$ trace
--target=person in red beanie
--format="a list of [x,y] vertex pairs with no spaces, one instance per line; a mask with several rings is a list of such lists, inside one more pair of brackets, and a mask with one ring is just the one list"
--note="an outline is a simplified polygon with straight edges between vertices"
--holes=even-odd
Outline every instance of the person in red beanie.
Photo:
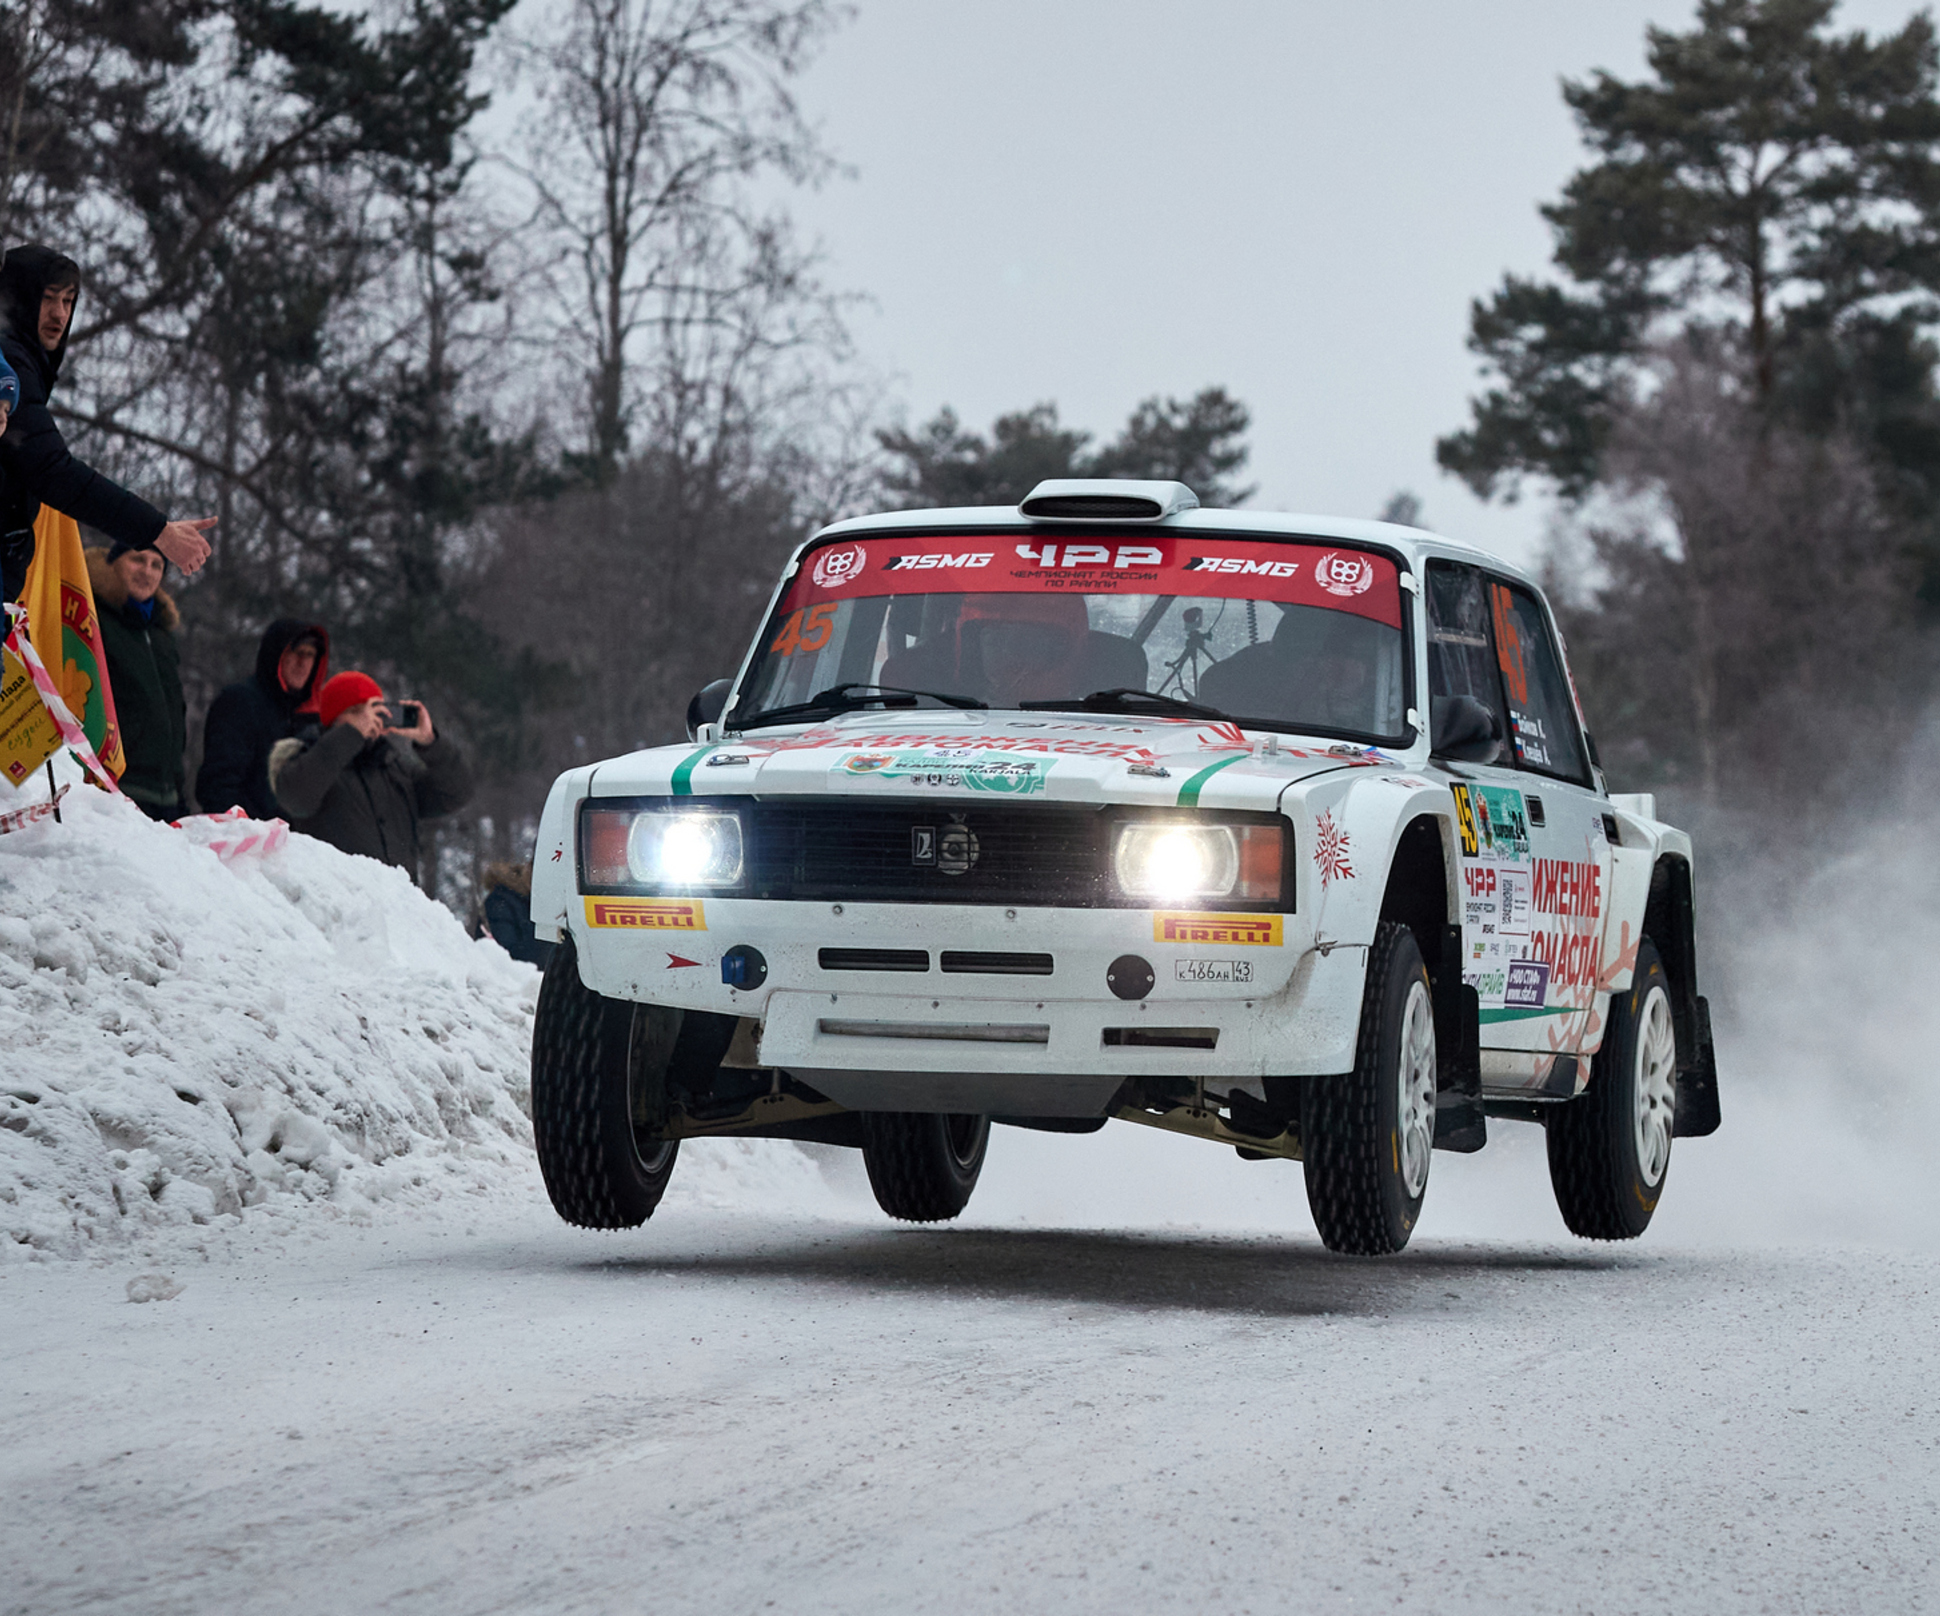
[[475,785],[469,765],[457,746],[437,734],[428,710],[419,702],[415,726],[399,727],[378,683],[363,672],[347,671],[330,677],[317,696],[322,732],[310,743],[294,738],[279,741],[271,752],[268,772],[276,800],[294,829],[352,853],[400,867],[420,886],[420,821],[452,812],[470,799]]

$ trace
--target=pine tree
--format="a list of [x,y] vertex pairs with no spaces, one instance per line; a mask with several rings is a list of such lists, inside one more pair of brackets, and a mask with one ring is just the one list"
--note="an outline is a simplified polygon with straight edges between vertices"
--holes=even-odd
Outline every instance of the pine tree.
[[878,432],[878,441],[897,465],[884,480],[889,494],[909,507],[1015,506],[1042,480],[1069,478],[1122,478],[1184,481],[1206,506],[1229,507],[1243,503],[1255,490],[1230,481],[1251,456],[1242,438],[1250,425],[1250,411],[1221,388],[1210,386],[1188,400],[1153,396],[1138,404],[1120,435],[1095,453],[1086,453],[1091,434],[1063,427],[1055,404],[1047,402],[998,418],[988,440],[966,428],[948,407],[913,433],[896,429]]
[[1744,354],[1755,400],[1808,426],[1841,420],[1863,431],[1927,507],[1940,503],[1940,421],[1931,380],[1935,355],[1920,329],[1940,315],[1940,64],[1932,20],[1922,12],[1885,38],[1831,32],[1835,0],[1702,0],[1695,29],[1648,31],[1649,79],[1629,83],[1603,71],[1563,89],[1593,159],[1543,211],[1554,232],[1557,281],[1508,276],[1497,293],[1472,307],[1470,344],[1497,381],[1473,406],[1472,425],[1438,443],[1438,460],[1483,496],[1513,497],[1524,476],[1547,477],[1568,498],[1582,497],[1599,479],[1611,419],[1649,344],[1714,325]]

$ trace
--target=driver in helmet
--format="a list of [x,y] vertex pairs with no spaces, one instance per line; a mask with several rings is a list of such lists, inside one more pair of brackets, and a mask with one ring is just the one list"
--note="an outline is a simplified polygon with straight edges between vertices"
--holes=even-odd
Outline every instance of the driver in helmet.
[[1045,594],[1012,593],[966,595],[957,623],[958,671],[964,680],[974,680],[980,672],[984,697],[997,707],[1013,706],[1022,701],[1084,695],[1090,631],[1086,602],[1082,597]]

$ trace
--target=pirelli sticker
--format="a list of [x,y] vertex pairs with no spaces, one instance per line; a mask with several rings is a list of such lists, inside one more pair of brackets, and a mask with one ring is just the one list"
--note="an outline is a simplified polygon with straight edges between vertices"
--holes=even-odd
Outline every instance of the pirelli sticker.
[[1278,915],[1227,913],[1191,913],[1159,912],[1154,914],[1154,940],[1161,943],[1257,946],[1281,946],[1283,941],[1283,919]]
[[654,932],[707,930],[703,903],[697,899],[645,899],[594,897],[584,897],[586,919],[590,926],[600,928],[631,929]]

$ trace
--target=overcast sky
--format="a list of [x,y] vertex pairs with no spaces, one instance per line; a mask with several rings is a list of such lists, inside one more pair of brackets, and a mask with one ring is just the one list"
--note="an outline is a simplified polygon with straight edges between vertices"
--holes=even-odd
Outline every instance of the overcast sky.
[[[1000,412],[1053,399],[1067,423],[1110,436],[1140,398],[1223,384],[1252,408],[1254,507],[1372,516],[1398,488],[1418,494],[1430,526],[1523,557],[1541,540],[1544,504],[1484,507],[1434,465],[1433,439],[1463,423],[1478,374],[1464,344],[1469,300],[1494,288],[1505,270],[1539,272],[1550,250],[1538,203],[1553,198],[1582,155],[1557,83],[1600,66],[1630,77],[1642,72],[1645,24],[1689,27],[1696,5],[1616,0],[1253,0],[964,0],[861,0],[856,20],[834,39],[801,87],[806,107],[856,176],[794,200],[796,219],[828,247],[833,281],[875,299],[853,322],[862,349],[914,424],[948,403],[980,431]],[[1848,0],[1840,26],[1896,29],[1912,11],[1904,0]]]

